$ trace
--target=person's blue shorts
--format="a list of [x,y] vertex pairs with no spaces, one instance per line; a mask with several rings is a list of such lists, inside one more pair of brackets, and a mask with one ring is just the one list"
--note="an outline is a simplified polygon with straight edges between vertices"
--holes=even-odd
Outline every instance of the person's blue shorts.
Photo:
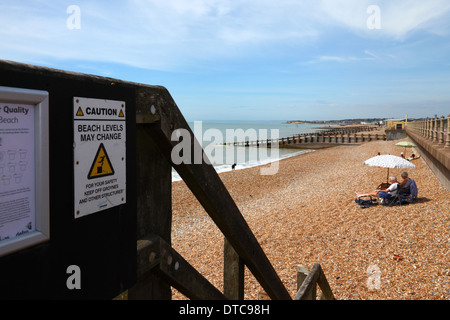
[[379,195],[377,196],[384,198],[388,198],[388,199],[392,197],[392,195],[386,192],[381,192],[377,194]]

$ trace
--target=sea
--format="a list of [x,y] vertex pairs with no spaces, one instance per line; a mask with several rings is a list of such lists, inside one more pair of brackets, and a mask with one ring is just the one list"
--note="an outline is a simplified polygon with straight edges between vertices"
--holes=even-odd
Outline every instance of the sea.
[[[251,146],[250,147],[229,145],[224,145],[225,143],[264,140],[274,138],[285,138],[294,136],[299,134],[316,132],[321,130],[318,124],[294,124],[283,121],[192,121],[188,123],[196,138],[202,146],[210,161],[218,173],[226,172],[232,170],[235,163],[234,170],[240,170],[264,165],[287,158],[314,151],[305,149],[271,148]],[[181,179],[177,172],[173,168],[172,173],[172,181],[180,181]]]

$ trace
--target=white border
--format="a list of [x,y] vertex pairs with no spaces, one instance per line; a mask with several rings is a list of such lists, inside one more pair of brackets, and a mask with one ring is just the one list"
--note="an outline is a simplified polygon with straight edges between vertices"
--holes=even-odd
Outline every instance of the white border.
[[35,223],[36,229],[34,232],[0,242],[0,257],[25,248],[50,240],[49,201],[49,93],[45,91],[5,87],[0,86],[0,102],[19,103],[35,105],[35,188]]

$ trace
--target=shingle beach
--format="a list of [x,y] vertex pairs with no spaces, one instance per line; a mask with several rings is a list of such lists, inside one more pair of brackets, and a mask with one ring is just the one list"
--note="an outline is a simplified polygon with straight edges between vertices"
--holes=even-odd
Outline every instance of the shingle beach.
[[[378,205],[363,209],[355,203],[355,191],[372,191],[381,183],[386,181],[387,169],[366,166],[362,163],[378,153],[400,155],[403,149],[395,146],[396,141],[374,141],[352,146],[339,146],[315,151],[279,161],[279,172],[271,176],[260,175],[260,167],[222,173],[220,176],[273,266],[292,297],[296,295],[296,269],[299,264],[309,268],[320,262],[336,299],[347,300],[450,299],[450,192],[442,185],[422,159],[413,160],[417,168],[407,170],[411,178],[415,179],[419,189],[419,196],[415,203],[402,206],[387,207]],[[223,289],[223,235],[184,183],[173,182],[173,209],[172,246],[219,290]],[[247,268],[245,274],[245,299],[256,300],[262,288]],[[373,275],[373,270],[377,270],[380,281],[378,286],[369,285]],[[396,175],[401,182],[400,173],[404,169],[390,169],[390,175]],[[186,298],[173,288],[173,300]],[[407,156],[413,150],[407,150]]]

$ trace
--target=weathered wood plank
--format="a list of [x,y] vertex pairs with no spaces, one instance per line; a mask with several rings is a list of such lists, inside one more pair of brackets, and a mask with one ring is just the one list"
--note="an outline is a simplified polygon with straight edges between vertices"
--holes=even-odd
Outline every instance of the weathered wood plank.
[[321,300],[335,300],[335,298],[333,294],[330,286],[328,282],[322,269],[321,268],[321,273],[319,278],[318,280],[318,284],[322,292],[321,296]]
[[228,299],[233,300],[244,300],[244,272],[245,266],[242,260],[233,248],[226,238],[224,240],[224,294]]
[[304,281],[303,282],[299,290],[296,295],[295,294],[294,300],[307,300],[311,298],[310,294],[315,288],[318,278],[319,280],[320,274],[320,266],[319,264],[315,264]]
[[227,300],[227,298],[192,266],[174,249],[169,244],[159,237],[154,237],[159,240],[153,243],[152,247],[154,251],[150,252],[154,255],[148,259],[153,259],[157,262],[152,270],[153,273],[159,276],[191,300]]
[[[171,166],[145,131],[143,127],[155,122],[159,119],[151,106],[156,103],[155,99],[161,90],[159,87],[147,87],[144,95],[140,89],[136,89],[136,116],[141,118],[136,125],[136,155],[137,223],[138,252],[147,249],[150,234],[157,234],[170,244],[171,238],[172,210],[171,205],[172,198],[171,193]],[[147,274],[145,268],[149,265],[148,261],[141,261],[138,255],[138,283],[129,290],[129,299],[149,300],[153,299],[162,300],[170,300],[172,294],[169,285],[154,275]]]
[[[160,122],[145,127],[146,131],[158,146],[167,159],[173,166],[219,228],[259,282],[272,299],[292,299],[282,283],[231,196],[212,165],[204,163],[200,165],[184,163],[178,165],[172,164],[171,153],[173,148],[178,142],[171,141],[172,133],[177,129],[186,129],[193,138],[194,136],[186,121],[168,92],[165,92],[163,98],[167,103],[155,106],[156,112],[160,114]],[[194,137],[191,141],[191,159],[195,159],[195,155],[202,158],[204,153],[197,140]]]
[[[293,300],[311,300],[311,297],[314,301],[316,298],[316,284],[318,284],[322,292],[321,296],[321,300],[335,300],[334,296],[320,264],[315,264],[309,273],[304,280]],[[304,272],[303,268],[300,272]]]
[[[140,295],[139,298],[152,294],[158,294],[153,292],[159,288],[155,280],[164,281],[165,285],[172,286],[189,298],[195,300],[226,300],[227,298],[205,278],[163,239],[157,235],[151,235],[146,238],[138,241],[138,272],[139,280],[138,284],[149,282],[145,287],[137,289],[148,290],[143,292],[139,291]],[[135,299],[133,296],[129,299]]]
[[138,240],[137,251],[137,273],[138,281],[128,292],[128,300],[171,300],[171,294],[170,285],[162,279],[157,274],[150,272],[154,268],[159,268],[160,258],[160,236],[150,235],[144,239]]
[[[297,268],[297,292],[299,291],[306,278],[307,278],[310,273],[310,272],[306,267],[302,266],[299,265]],[[316,300],[316,286],[314,285],[309,293],[305,298],[305,300]]]

